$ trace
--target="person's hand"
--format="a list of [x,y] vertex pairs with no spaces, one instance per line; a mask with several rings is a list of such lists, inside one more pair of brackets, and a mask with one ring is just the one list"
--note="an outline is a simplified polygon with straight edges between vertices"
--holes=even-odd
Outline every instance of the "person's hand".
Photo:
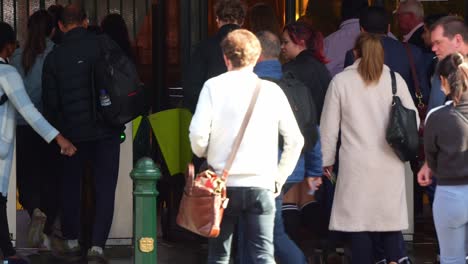
[[320,177],[307,177],[303,180],[305,180],[307,184],[310,191],[315,191],[319,189],[319,188],[322,184],[322,178]]
[[429,186],[432,182],[432,171],[429,167],[426,161],[419,171],[417,175],[417,180],[420,185],[424,187],[425,186]]
[[328,178],[330,179],[332,177],[331,173],[333,172],[333,165],[329,165],[331,166],[327,166],[323,167],[323,175],[324,175]]
[[61,150],[60,153],[63,155],[69,156],[69,157],[74,155],[75,154],[77,150],[75,146],[67,139],[60,134],[59,133],[55,139]]

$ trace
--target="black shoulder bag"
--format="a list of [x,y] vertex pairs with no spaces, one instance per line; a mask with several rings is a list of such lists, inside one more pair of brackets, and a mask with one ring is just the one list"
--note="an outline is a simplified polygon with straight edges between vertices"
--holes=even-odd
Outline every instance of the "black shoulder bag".
[[419,139],[416,115],[416,111],[405,108],[402,104],[400,99],[396,94],[397,91],[395,74],[391,69],[391,78],[393,98],[389,122],[386,133],[386,139],[397,155],[402,161],[407,161],[415,159],[418,155]]

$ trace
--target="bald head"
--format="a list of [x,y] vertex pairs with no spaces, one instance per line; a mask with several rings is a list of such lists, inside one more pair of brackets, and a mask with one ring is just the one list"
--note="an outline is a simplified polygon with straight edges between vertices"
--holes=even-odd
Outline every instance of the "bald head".
[[256,35],[260,42],[262,50],[261,54],[261,58],[258,60],[266,60],[277,59],[279,58],[280,52],[281,47],[279,37],[271,32],[267,31],[260,31],[256,33]]

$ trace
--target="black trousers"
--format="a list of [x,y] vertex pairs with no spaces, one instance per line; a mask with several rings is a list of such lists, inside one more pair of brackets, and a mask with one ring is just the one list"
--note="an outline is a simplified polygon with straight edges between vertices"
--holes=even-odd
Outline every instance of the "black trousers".
[[16,253],[13,247],[11,242],[9,229],[7,216],[7,212],[6,208],[7,200],[4,194],[0,193],[0,248],[2,251],[4,257],[7,257],[15,255]]
[[35,208],[38,208],[47,215],[47,219],[44,229],[45,234],[50,235],[53,230],[52,228],[58,211],[59,201],[59,191],[60,179],[59,174],[62,170],[62,158],[60,155],[60,149],[53,141],[49,144],[42,139],[29,125],[18,125],[16,134],[17,184],[19,195],[19,201],[31,216]]
[[87,164],[91,163],[93,177],[95,190],[95,202],[94,221],[92,231],[92,246],[97,246],[104,247],[112,224],[114,209],[115,192],[117,183],[118,175],[120,151],[120,136],[117,134],[109,138],[86,142],[73,143],[77,148],[76,154],[71,157],[64,158],[64,167],[62,183],[62,228],[63,236],[67,239],[78,239],[80,232],[80,216],[82,179],[84,175]]
[[349,234],[351,244],[352,264],[373,264],[386,258],[387,263],[396,262],[406,257],[406,253],[404,247],[403,236],[400,230],[395,232],[354,232]]

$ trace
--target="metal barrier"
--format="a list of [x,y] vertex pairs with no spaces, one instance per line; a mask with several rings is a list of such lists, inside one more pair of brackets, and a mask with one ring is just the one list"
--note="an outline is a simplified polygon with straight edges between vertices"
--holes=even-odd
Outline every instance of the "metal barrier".
[[110,13],[118,13],[122,15],[128,26],[130,36],[134,38],[141,26],[145,17],[149,13],[151,6],[151,0],[0,0],[0,20],[8,23],[12,25],[18,36],[18,41],[22,42],[26,28],[28,17],[34,12],[40,9],[46,9],[50,6],[55,4],[66,5],[72,3],[78,3],[84,8],[92,25],[98,24],[103,17]]
[[161,176],[160,170],[155,165],[153,161],[148,157],[144,157],[139,160],[130,175],[133,180],[133,190],[134,212],[133,218],[134,228],[134,232],[133,236],[134,242],[134,264],[156,264],[157,260],[157,243],[156,239],[157,227],[157,217],[156,212],[157,208],[156,203],[158,192],[155,185]]

